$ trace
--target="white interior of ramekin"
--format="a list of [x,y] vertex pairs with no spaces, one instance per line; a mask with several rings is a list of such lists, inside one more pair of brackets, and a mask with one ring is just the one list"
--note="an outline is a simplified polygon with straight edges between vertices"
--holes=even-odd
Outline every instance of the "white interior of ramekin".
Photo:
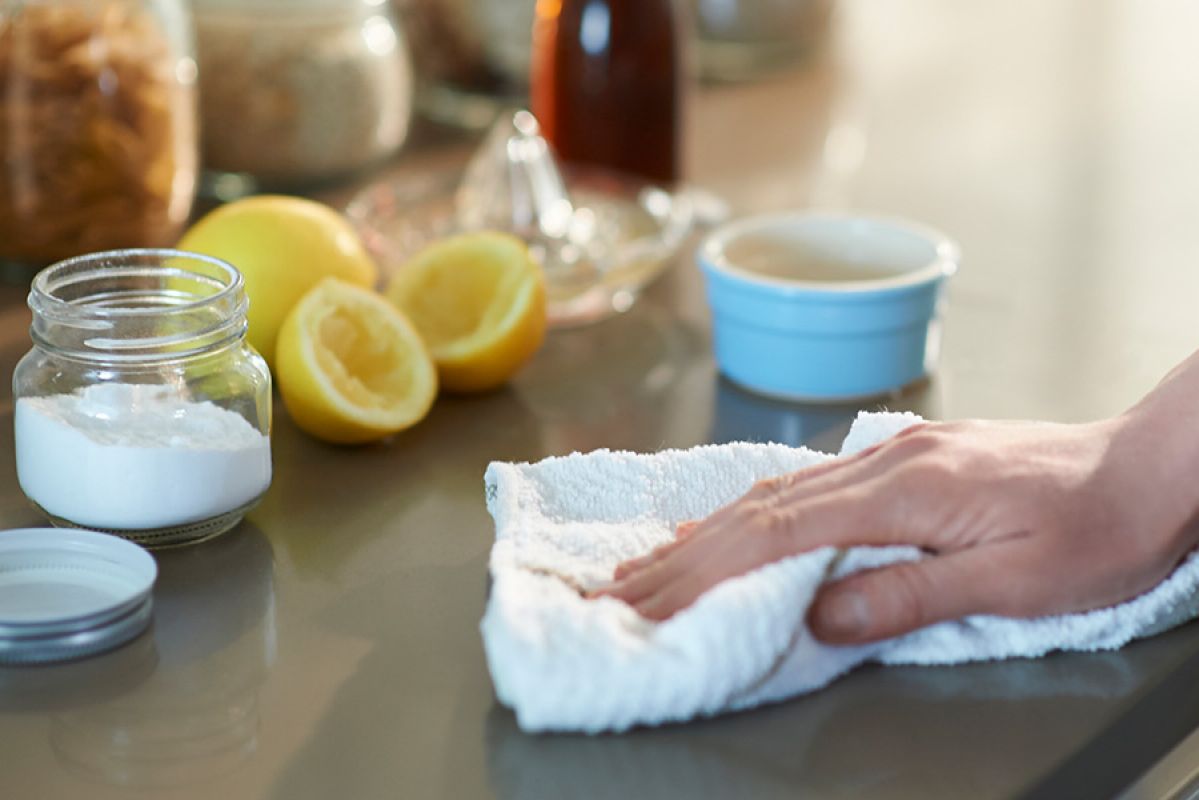
[[[838,293],[871,292],[922,284],[952,275],[956,270],[960,252],[956,243],[937,230],[916,223],[884,217],[810,212],[789,212],[747,218],[726,224],[709,235],[700,246],[699,259],[710,267],[747,282],[778,290],[797,290]],[[807,281],[766,275],[743,268],[728,256],[730,248],[743,237],[765,235],[784,242],[793,240],[807,251],[892,273],[890,278],[838,281]]]

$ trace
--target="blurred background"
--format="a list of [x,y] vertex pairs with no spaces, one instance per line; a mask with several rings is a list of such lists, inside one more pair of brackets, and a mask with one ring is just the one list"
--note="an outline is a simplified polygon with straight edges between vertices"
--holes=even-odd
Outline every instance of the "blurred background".
[[[595,38],[598,24],[637,26],[654,34],[618,54],[634,67],[669,41],[678,44],[677,82],[660,97],[674,109],[667,142],[677,184],[702,188],[733,216],[786,208],[849,209],[887,213],[932,223],[961,241],[966,261],[951,290],[942,370],[927,408],[946,416],[1029,416],[1076,419],[1108,414],[1130,403],[1199,339],[1188,297],[1199,287],[1192,265],[1199,251],[1192,215],[1198,204],[1199,81],[1190,35],[1199,23],[1199,7],[1182,0],[1060,0],[1001,4],[931,0],[879,3],[860,0],[682,0],[663,2],[543,0],[539,13],[548,18],[578,12],[559,34],[575,54],[611,56]],[[260,190],[307,194],[341,208],[379,184],[388,187],[383,210],[394,220],[418,219],[417,206],[448,195],[488,128],[513,109],[533,106],[535,0],[65,0],[51,5],[5,3],[0,40],[0,259],[17,283],[51,260],[87,250],[172,243],[200,210]],[[707,327],[696,281],[668,276],[656,291],[677,318]],[[605,133],[649,137],[641,108],[605,116]],[[589,81],[585,70],[552,88],[565,98]],[[680,244],[663,266],[689,267],[690,249]]]
[[[571,91],[588,86],[587,62],[606,53],[604,35],[631,19],[658,42],[627,48],[632,64],[678,49],[671,68],[631,70],[633,78],[673,74],[646,108],[671,110],[651,132],[648,111],[629,102],[604,117],[606,136],[655,137],[664,155],[647,166],[672,195],[702,191],[713,217],[808,207],[882,213],[931,223],[961,242],[964,262],[949,288],[941,366],[929,381],[861,406],[915,410],[931,418],[1000,417],[1079,421],[1120,412],[1199,344],[1199,157],[1199,5],[1189,0],[623,0],[70,0],[0,3],[0,256],[9,283],[25,283],[40,264],[90,249],[171,243],[204,209],[257,190],[303,194],[342,210],[357,202],[390,220],[422,225],[512,109],[533,107],[557,147]],[[865,674],[815,701],[620,741],[520,740],[510,717],[496,706],[478,637],[491,532],[479,481],[486,464],[602,447],[651,450],[744,438],[835,448],[859,405],[813,406],[759,398],[720,378],[712,359],[708,311],[692,255],[702,219],[623,312],[592,326],[557,331],[506,388],[486,396],[441,398],[425,421],[392,444],[350,451],[305,438],[282,412],[274,429],[275,487],[252,517],[251,548],[197,550],[212,563],[179,563],[165,586],[172,620],[212,622],[199,636],[162,637],[158,659],[177,668],[144,685],[184,713],[232,708],[211,731],[238,750],[225,769],[204,769],[195,736],[164,756],[179,783],[156,797],[390,795],[399,785],[429,797],[519,796],[554,763],[579,763],[579,787],[608,786],[625,746],[662,745],[648,764],[667,798],[681,785],[725,797],[728,783],[693,781],[704,765],[766,784],[781,775],[777,795],[861,796],[868,777],[916,796],[1010,796],[1111,730],[1160,675],[1193,656],[1190,630],[1114,654],[965,671],[964,684],[1014,687],[989,707],[941,691],[941,679]],[[13,797],[81,794],[63,760],[104,776],[88,796],[117,797],[141,775],[119,747],[145,733],[128,722],[137,705],[96,699],[91,716],[75,707],[43,709],[44,736],[32,736],[26,707],[0,718]],[[576,57],[575,79],[538,93],[534,19],[563,19],[575,9],[559,58]],[[23,289],[3,289],[3,350],[11,365],[28,347]],[[233,604],[190,599],[189,572],[206,569],[230,576]],[[11,459],[0,461],[7,520],[37,520],[19,493]],[[950,784],[945,751],[956,746],[978,760],[975,785]],[[1103,688],[1063,707],[1041,704],[1038,693],[1089,684]],[[878,709],[897,696],[905,724],[879,725]],[[862,774],[863,741],[876,741],[877,771]],[[116,670],[122,681],[150,670],[137,664]],[[151,714],[152,731],[181,717]],[[225,555],[249,566],[227,571]]]

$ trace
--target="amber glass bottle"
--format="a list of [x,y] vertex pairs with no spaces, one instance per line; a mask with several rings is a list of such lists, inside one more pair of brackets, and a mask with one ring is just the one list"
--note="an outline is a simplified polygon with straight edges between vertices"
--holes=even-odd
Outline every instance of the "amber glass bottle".
[[683,69],[681,21],[674,0],[538,0],[534,27],[531,84],[532,109],[545,135],[565,163],[604,167],[669,185],[680,178]]

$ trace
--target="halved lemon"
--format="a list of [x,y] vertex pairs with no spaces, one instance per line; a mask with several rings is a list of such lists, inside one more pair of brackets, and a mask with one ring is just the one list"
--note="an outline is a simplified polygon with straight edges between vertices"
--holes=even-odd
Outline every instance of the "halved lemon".
[[514,236],[493,232],[477,232],[445,238],[423,249],[399,269],[386,290],[387,297],[411,320],[428,346],[438,370],[441,387],[454,392],[477,392],[496,388],[510,378],[540,347],[546,331],[546,297],[542,269],[532,258],[524,242]]
[[429,411],[437,392],[437,371],[417,331],[397,309],[376,293],[335,278],[326,278],[304,295],[285,319],[278,335],[276,359],[277,383],[289,414],[300,428],[325,441],[347,444],[367,442],[396,433],[420,421]]

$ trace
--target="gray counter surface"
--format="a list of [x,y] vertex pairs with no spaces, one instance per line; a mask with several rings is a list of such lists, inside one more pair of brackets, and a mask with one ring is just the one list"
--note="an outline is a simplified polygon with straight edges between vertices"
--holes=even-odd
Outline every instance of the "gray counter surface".
[[[491,459],[522,460],[600,447],[652,450],[744,438],[835,448],[856,408],[796,406],[757,398],[721,381],[714,369],[699,276],[684,256],[628,314],[592,327],[554,334],[532,364],[504,391],[478,398],[442,398],[426,422],[389,442],[359,449],[331,448],[302,435],[277,405],[274,485],[241,528],[206,545],[161,554],[154,630],[116,653],[78,663],[33,670],[0,669],[0,798],[439,798],[1106,797],[1129,784],[1199,724],[1199,628],[1193,624],[1117,652],[948,668],[864,668],[818,693],[762,710],[615,737],[524,736],[493,696],[477,628],[486,598],[486,559],[493,531],[483,503],[482,472]],[[1184,2],[845,1],[828,52],[805,67],[758,84],[705,89],[690,110],[689,173],[744,212],[810,205],[884,212],[929,222],[960,239],[966,258],[950,292],[942,366],[933,380],[884,403],[937,418],[1010,417],[1081,420],[1121,411],[1199,343],[1199,71],[1193,43],[1199,8]],[[12,456],[11,398],[0,402],[0,527],[41,524],[18,490]],[[0,368],[7,372],[29,345],[20,289],[0,290]],[[415,149],[401,157],[397,170],[426,158]]]

